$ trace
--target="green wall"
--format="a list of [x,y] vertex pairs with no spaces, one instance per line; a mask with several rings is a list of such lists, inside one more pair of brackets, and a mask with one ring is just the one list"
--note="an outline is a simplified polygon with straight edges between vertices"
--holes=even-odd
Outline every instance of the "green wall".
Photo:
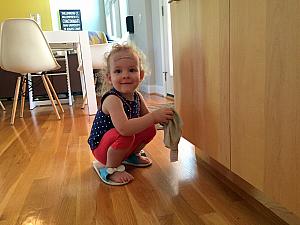
[[29,18],[30,14],[34,14],[39,13],[41,17],[42,29],[45,30],[52,30],[52,24],[49,0],[10,0],[8,1],[1,1],[0,14],[0,22],[8,18]]

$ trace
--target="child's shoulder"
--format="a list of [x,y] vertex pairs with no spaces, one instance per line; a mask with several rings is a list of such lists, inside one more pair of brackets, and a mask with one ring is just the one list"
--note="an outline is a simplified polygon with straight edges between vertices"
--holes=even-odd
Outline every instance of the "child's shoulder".
[[110,91],[105,92],[101,98],[101,102],[102,102],[109,96],[115,96],[119,97],[118,93],[113,89],[108,90]]
[[110,104],[108,105],[116,103],[120,104],[118,103],[123,103],[124,101],[121,95],[116,94],[118,93],[112,92],[110,93],[109,93],[105,96],[102,97],[101,102],[103,104]]

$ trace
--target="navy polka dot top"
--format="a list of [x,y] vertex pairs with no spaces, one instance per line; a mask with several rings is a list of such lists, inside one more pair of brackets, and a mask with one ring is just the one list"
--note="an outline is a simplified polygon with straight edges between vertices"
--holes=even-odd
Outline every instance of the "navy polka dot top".
[[[88,140],[88,144],[90,145],[91,150],[94,150],[99,144],[104,134],[111,129],[114,128],[110,115],[105,114],[102,110],[102,105],[101,108],[98,110],[94,120]],[[140,117],[140,98],[138,93],[136,91],[134,94],[134,100],[132,101],[128,100],[124,97],[123,97],[121,93],[116,90],[117,89],[112,88],[112,89],[104,94],[101,100],[101,105],[106,97],[110,95],[114,95],[118,97],[119,97],[123,104],[123,107],[128,119]]]

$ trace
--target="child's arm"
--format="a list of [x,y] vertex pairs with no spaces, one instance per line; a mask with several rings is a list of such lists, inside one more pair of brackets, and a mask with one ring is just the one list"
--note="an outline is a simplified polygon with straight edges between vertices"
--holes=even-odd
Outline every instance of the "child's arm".
[[140,100],[141,104],[141,116],[143,116],[149,113],[149,110],[142,95],[138,92],[137,92],[139,96],[141,101]]
[[172,109],[162,108],[146,114],[138,118],[128,119],[124,111],[122,101],[118,97],[114,95],[109,95],[111,96],[106,97],[103,103],[102,109],[104,113],[109,114],[115,127],[121,135],[128,136],[132,135],[141,131],[145,129],[151,125],[158,123],[164,123],[173,118],[173,113]]

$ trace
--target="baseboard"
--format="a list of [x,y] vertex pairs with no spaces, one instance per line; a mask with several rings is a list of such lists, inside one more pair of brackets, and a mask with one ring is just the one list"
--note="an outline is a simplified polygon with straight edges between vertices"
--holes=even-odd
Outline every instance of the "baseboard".
[[237,175],[232,172],[221,164],[207,155],[207,154],[196,147],[195,150],[197,158],[201,160],[206,168],[215,176],[227,186],[231,189],[251,205],[272,220],[276,224],[285,225],[300,225],[300,218],[285,208],[267,198],[264,193],[263,193],[241,178]]

